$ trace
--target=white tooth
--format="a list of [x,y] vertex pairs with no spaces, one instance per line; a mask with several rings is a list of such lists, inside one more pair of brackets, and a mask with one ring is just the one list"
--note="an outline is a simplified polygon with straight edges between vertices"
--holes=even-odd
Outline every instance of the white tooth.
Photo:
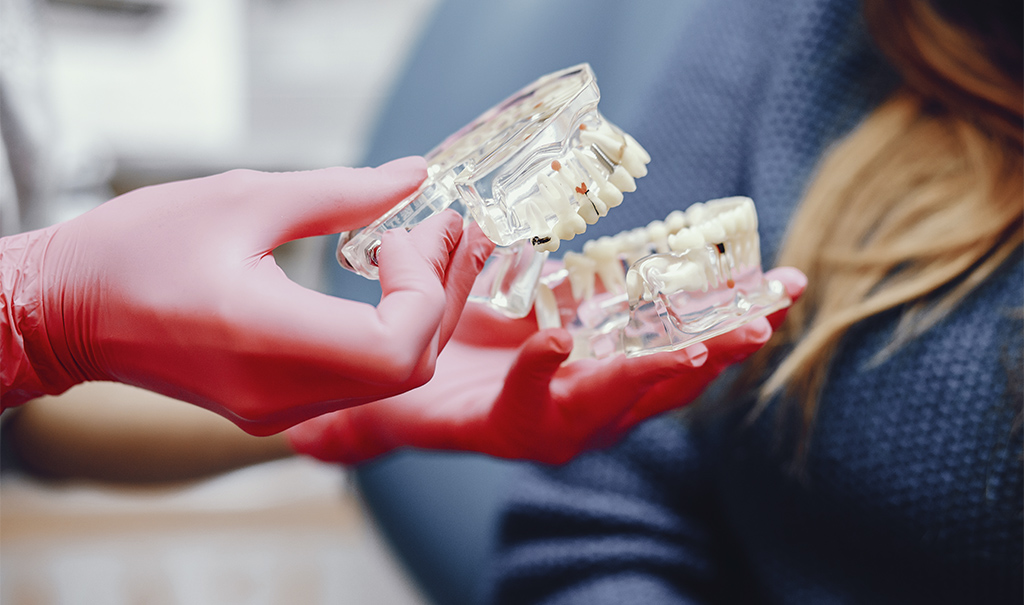
[[711,219],[698,226],[697,228],[704,237],[707,243],[714,244],[724,243],[726,237],[726,233],[718,219]]
[[568,199],[568,194],[560,189],[551,177],[543,173],[537,177],[538,185],[545,199],[551,206],[558,218],[557,222],[552,231],[555,236],[563,240],[571,240],[574,236],[585,232],[586,224],[582,218],[573,211]]
[[670,232],[675,233],[686,226],[686,220],[685,213],[680,210],[675,210],[666,217],[665,222]]
[[596,262],[596,271],[607,291],[613,294],[622,294],[625,290],[625,281],[622,264],[618,257],[618,244],[611,238],[606,236],[585,243],[583,252]]
[[635,178],[645,177],[648,172],[646,165],[641,155],[633,147],[626,145],[622,154],[621,165]]
[[667,239],[669,235],[669,230],[664,221],[656,220],[648,224],[647,229],[647,235],[648,239],[653,245],[656,251],[661,253],[668,252],[668,244]]
[[568,251],[563,258],[563,262],[568,274],[573,298],[578,301],[589,299],[593,296],[594,292],[596,269],[596,264],[594,260],[583,254]]
[[644,147],[639,143],[630,135],[624,132],[623,135],[626,141],[627,147],[630,149],[640,157],[644,164],[650,163],[651,157]]
[[670,249],[677,252],[682,252],[693,249],[703,249],[705,242],[704,238],[699,230],[691,228],[683,228],[678,232],[669,236],[668,241]]
[[647,229],[645,227],[633,228],[627,232],[622,233],[618,239],[619,245],[619,253],[624,256],[627,265],[631,265],[638,260],[651,254],[653,250]]
[[664,285],[662,291],[666,293],[672,293],[681,291],[694,292],[699,290],[706,291],[708,286],[704,273],[696,264],[686,261],[681,261],[670,265],[658,276]]
[[599,186],[597,196],[601,201],[605,203],[608,208],[612,208],[616,207],[622,203],[624,197],[622,192],[609,182],[606,182]]
[[552,290],[546,285],[538,282],[534,305],[538,328],[542,330],[550,328],[560,328],[562,325],[557,300]]
[[600,217],[607,216],[608,207],[590,191],[588,194],[579,195],[579,208],[577,213],[582,217],[587,224],[592,225],[596,223]]
[[619,141],[605,132],[586,130],[580,132],[580,138],[581,142],[599,147],[609,159],[618,165],[622,160],[623,151],[625,146],[625,141]]
[[636,190],[636,186],[634,178],[621,166],[616,166],[614,170],[609,178],[609,182],[622,192],[632,192]]
[[738,233],[740,229],[740,222],[742,218],[737,216],[738,208],[721,213],[716,220],[719,221],[724,231],[726,236],[730,238]]
[[535,249],[540,250],[538,251],[554,252],[558,250],[560,245],[560,239],[552,234],[551,236],[548,236],[548,241],[541,243],[535,244]]
[[688,207],[685,212],[688,224],[692,227],[699,225],[707,220],[709,214],[704,204],[699,202],[697,202]]
[[645,284],[639,273],[636,269],[631,267],[628,271],[626,277],[626,288],[628,299],[632,307],[642,300],[648,300]]

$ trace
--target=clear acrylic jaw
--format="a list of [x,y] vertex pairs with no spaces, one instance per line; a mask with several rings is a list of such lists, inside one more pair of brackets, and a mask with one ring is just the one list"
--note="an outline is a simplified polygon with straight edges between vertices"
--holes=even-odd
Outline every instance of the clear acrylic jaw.
[[[791,304],[781,283],[764,278],[761,267],[756,211],[750,198],[734,197],[697,204],[644,227],[587,243],[582,254],[566,253],[563,270],[543,277],[539,286],[543,294],[537,296],[537,317],[541,328],[563,325],[574,335],[573,358],[604,357],[618,353],[634,356],[679,349],[726,332]],[[557,300],[568,301],[571,295],[574,304],[558,306]],[[604,289],[597,291],[595,278],[599,277]]]
[[622,202],[624,192],[635,191],[635,179],[646,175],[650,155],[631,137],[606,120],[597,109],[600,94],[590,65],[582,64],[545,76],[523,89],[449,137],[427,155],[428,177],[419,190],[367,227],[341,235],[336,256],[342,265],[369,278],[377,279],[376,257],[383,232],[393,228],[409,228],[451,206],[479,224],[485,234],[499,246],[474,288],[472,299],[484,302],[512,317],[524,317],[532,307],[542,266],[550,252],[558,249],[560,240],[570,240]]

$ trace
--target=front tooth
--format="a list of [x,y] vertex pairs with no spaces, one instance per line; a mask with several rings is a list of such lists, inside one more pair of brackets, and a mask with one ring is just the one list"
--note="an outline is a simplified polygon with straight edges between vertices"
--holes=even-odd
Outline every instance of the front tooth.
[[539,329],[557,328],[561,328],[562,324],[556,297],[551,289],[546,285],[538,282],[534,305],[536,318]]
[[583,254],[572,252],[567,252],[562,260],[567,271],[573,298],[578,301],[589,299],[593,296],[594,292],[596,269],[596,264],[594,260]]
[[685,214],[682,210],[675,210],[668,215],[665,220],[666,225],[671,233],[676,233],[687,225]]
[[588,241],[584,246],[583,250],[586,255],[595,261],[595,267],[597,274],[601,279],[606,290],[613,294],[622,294],[625,290],[625,280],[621,262],[618,257],[618,245],[611,237],[605,236],[594,240]]
[[629,174],[635,178],[640,178],[646,176],[648,170],[641,154],[633,147],[627,144],[622,155],[621,164],[625,167]]
[[636,185],[634,179],[625,168],[619,165],[613,171],[608,180],[613,185],[621,192],[632,192],[636,190]]
[[627,147],[639,156],[644,164],[650,163],[651,159],[650,155],[642,145],[633,138],[630,134],[623,132],[623,135],[626,141]]
[[669,236],[668,241],[670,249],[676,252],[683,252],[690,250],[703,249],[705,245],[705,239],[699,230],[692,228],[683,228],[678,232]]
[[622,203],[624,197],[622,191],[617,188],[609,182],[605,181],[598,188],[597,196],[608,208],[612,208],[616,207]]

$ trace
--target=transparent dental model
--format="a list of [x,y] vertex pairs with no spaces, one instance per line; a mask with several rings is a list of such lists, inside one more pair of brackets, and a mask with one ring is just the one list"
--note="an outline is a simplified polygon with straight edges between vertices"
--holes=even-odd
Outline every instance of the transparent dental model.
[[570,240],[622,202],[624,193],[636,190],[635,179],[646,175],[650,155],[630,136],[605,119],[597,109],[600,94],[590,65],[582,64],[545,76],[516,93],[454,134],[426,155],[429,175],[419,190],[365,228],[342,234],[336,256],[342,265],[370,278],[377,278],[377,253],[383,232],[393,228],[410,228],[450,206],[471,217],[498,246],[477,282],[471,299],[482,301],[512,317],[524,317],[532,308],[543,264],[549,253],[558,249],[561,240]]
[[[791,304],[781,283],[763,278],[756,211],[750,198],[732,197],[697,204],[641,228],[587,242],[581,254],[566,253],[562,270],[542,277],[536,302],[538,322],[542,328],[564,325],[575,337],[572,358],[593,357],[602,358],[619,352],[634,356],[679,349],[729,331]],[[558,300],[568,300],[567,287],[575,304],[558,306]],[[596,288],[596,278],[600,278],[602,290]]]

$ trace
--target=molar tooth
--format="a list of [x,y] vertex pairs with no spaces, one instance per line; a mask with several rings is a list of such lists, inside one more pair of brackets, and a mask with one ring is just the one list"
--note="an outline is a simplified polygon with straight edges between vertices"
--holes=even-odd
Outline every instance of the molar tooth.
[[571,240],[576,235],[586,232],[586,224],[582,218],[573,211],[566,195],[558,186],[551,177],[543,173],[537,177],[538,185],[545,199],[550,205],[557,216],[558,220],[552,231],[554,235],[563,240]]
[[708,244],[723,244],[726,238],[726,233],[720,221],[716,218],[707,221],[697,227],[705,239]]
[[698,226],[708,218],[709,212],[703,203],[697,202],[688,207],[685,212],[688,224],[692,227]]
[[674,210],[664,219],[670,233],[675,233],[687,226],[685,214],[682,210]]
[[616,166],[609,178],[609,182],[622,192],[632,192],[636,190],[636,185],[634,179],[625,168],[621,166]]
[[680,291],[694,292],[699,290],[706,291],[708,286],[704,273],[695,263],[680,260],[665,266],[662,270],[657,273],[658,280],[662,282],[661,291],[669,294]]
[[694,228],[683,228],[678,232],[669,236],[668,241],[670,249],[677,252],[682,252],[689,250],[703,249],[706,243],[703,234],[698,230]]
[[654,245],[656,251],[660,253],[669,252],[668,243],[667,239],[670,233],[664,221],[656,220],[648,224],[647,229],[647,236],[650,243]]
[[563,258],[563,263],[568,273],[573,298],[578,301],[591,298],[594,293],[596,270],[596,264],[593,259],[583,254],[568,251]]

